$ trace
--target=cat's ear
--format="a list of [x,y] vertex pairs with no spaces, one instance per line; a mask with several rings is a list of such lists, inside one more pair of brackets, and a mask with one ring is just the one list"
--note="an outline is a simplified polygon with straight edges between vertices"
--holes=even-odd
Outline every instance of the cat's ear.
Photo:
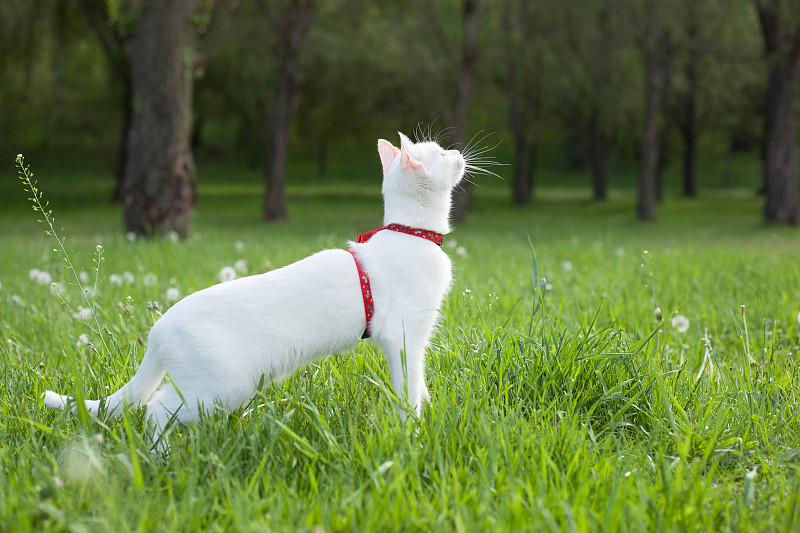
[[395,159],[400,154],[400,150],[391,144],[390,142],[383,139],[379,139],[378,144],[378,150],[382,165],[383,173],[384,175]]
[[401,162],[401,168],[408,169],[414,171],[418,171],[424,168],[423,165],[409,154],[409,147],[413,144],[407,136],[400,132],[399,133],[401,140],[401,148],[400,152]]

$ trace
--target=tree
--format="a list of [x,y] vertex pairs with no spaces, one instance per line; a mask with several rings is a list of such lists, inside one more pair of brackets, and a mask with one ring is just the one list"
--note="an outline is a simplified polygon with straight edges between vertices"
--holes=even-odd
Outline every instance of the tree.
[[768,84],[766,98],[766,117],[763,141],[764,145],[764,168],[766,201],[764,212],[765,221],[796,225],[798,221],[798,156],[796,136],[796,116],[795,101],[797,93],[797,81],[800,70],[800,4],[794,0],[755,0],[756,7],[764,40],[764,51],[768,67]]
[[197,33],[198,28],[191,20],[196,20],[198,1],[153,0],[142,5],[131,44],[131,66],[134,112],[127,138],[128,154],[122,191],[123,214],[126,229],[142,235],[151,235],[174,231],[184,238],[190,230],[191,215],[197,200],[195,166],[190,145],[190,136],[192,121],[192,103]]
[[270,115],[267,122],[266,191],[263,212],[263,220],[284,220],[287,216],[284,188],[286,165],[291,131],[299,103],[301,74],[299,60],[300,51],[309,29],[314,11],[314,0],[285,0],[278,2],[269,2],[264,0],[259,3],[267,16],[272,22],[272,30],[275,34],[274,57],[277,62],[277,80]]
[[533,196],[533,186],[535,167],[535,155],[543,120],[543,45],[540,34],[543,30],[543,25],[537,23],[539,18],[534,9],[537,4],[526,0],[507,0],[503,5],[500,24],[500,28],[505,37],[502,54],[506,63],[506,77],[505,81],[508,104],[509,118],[514,145],[512,198],[515,204],[522,205],[529,203]]
[[661,146],[661,132],[659,123],[663,101],[663,95],[669,74],[669,63],[671,56],[669,37],[663,18],[663,7],[658,0],[648,0],[645,13],[647,30],[644,42],[644,50],[646,85],[645,100],[645,113],[640,155],[640,168],[637,201],[637,212],[639,220],[654,220],[656,216],[656,207],[658,196],[659,147]]
[[[475,78],[475,68],[478,51],[478,34],[480,18],[479,13],[480,4],[479,0],[463,0],[462,6],[463,36],[461,50],[459,76],[453,116],[448,120],[452,125],[451,137],[457,149],[464,150],[468,114]],[[465,218],[468,205],[468,182],[465,182],[454,191],[452,213],[454,220],[461,221]]]

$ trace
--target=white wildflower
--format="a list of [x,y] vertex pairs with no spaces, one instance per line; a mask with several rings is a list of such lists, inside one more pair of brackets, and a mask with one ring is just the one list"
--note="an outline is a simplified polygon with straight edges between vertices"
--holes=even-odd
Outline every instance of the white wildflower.
[[38,276],[39,275],[41,271],[36,268],[32,268],[34,269],[30,269],[28,274],[29,280],[33,281],[37,280]]
[[671,319],[671,323],[672,327],[676,329],[680,333],[684,333],[689,330],[690,323],[687,317],[683,315],[678,314]]
[[174,302],[180,299],[180,292],[178,288],[174,287],[171,287],[166,290],[165,299],[170,302]]
[[84,333],[79,336],[77,343],[77,346],[81,346],[90,344],[89,343],[89,339],[87,334]]
[[176,231],[172,230],[167,233],[167,239],[171,242],[178,242],[180,238],[179,234]]
[[83,291],[84,294],[87,298],[92,299],[94,298],[95,294],[93,289],[91,288],[84,288]]
[[236,240],[234,243],[234,247],[237,252],[242,252],[245,248],[245,244],[240,240]]
[[563,262],[562,260],[561,266],[564,271],[572,271],[573,267],[572,263],[568,260],[564,260]]
[[122,277],[125,283],[128,284],[133,284],[135,280],[135,278],[131,271],[127,271],[123,272]]
[[20,296],[16,294],[13,294],[11,297],[11,302],[17,305],[23,305],[23,302]]
[[137,236],[135,232],[131,231],[130,231],[126,233],[126,237],[128,241],[133,242],[137,240]]
[[237,275],[235,268],[229,266],[225,266],[219,271],[218,278],[220,282],[225,282],[230,281],[236,279]]
[[242,259],[238,259],[234,264],[234,269],[238,272],[242,273],[246,273],[247,269],[246,261]]
[[121,286],[123,282],[123,280],[121,276],[117,274],[111,274],[109,277],[109,281],[112,285],[117,286]]
[[143,277],[143,282],[145,286],[152,286],[156,284],[158,280],[157,276],[153,273],[146,273]]
[[88,283],[89,281],[89,274],[85,271],[81,271],[78,276],[81,283]]
[[64,294],[65,290],[64,284],[59,282],[53,282],[50,286],[50,290],[51,294],[58,296],[62,296]]

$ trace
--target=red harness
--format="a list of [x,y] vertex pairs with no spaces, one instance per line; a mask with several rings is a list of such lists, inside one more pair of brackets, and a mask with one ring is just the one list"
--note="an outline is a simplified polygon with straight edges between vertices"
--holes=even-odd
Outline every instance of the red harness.
[[[390,230],[422,238],[430,241],[442,247],[443,242],[443,235],[435,232],[392,223],[377,229],[364,233],[358,235],[356,243],[362,243],[366,242],[377,233],[383,230]],[[366,328],[361,338],[366,338],[370,337],[370,325],[374,312],[374,304],[369,279],[358,258],[352,249],[346,250],[353,256],[359,276],[366,319]]]

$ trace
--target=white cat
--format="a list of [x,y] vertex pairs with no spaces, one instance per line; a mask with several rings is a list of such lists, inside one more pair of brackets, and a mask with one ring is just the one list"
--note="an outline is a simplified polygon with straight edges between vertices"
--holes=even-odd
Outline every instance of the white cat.
[[[401,149],[382,139],[377,144],[383,171],[384,223],[396,228],[376,231],[366,243],[350,243],[350,250],[325,250],[278,270],[222,283],[189,295],[167,311],[153,326],[142,363],[129,383],[103,400],[85,400],[86,410],[97,414],[102,405],[108,417],[119,413],[121,407],[147,405],[147,420],[155,429],[154,442],[158,442],[173,416],[182,423],[197,421],[200,410],[211,409],[216,403],[231,411],[249,402],[263,377],[277,382],[318,357],[355,348],[368,328],[371,339],[386,355],[394,389],[400,397],[406,391],[408,401],[419,414],[428,394],[424,379],[425,352],[443,300],[451,284],[451,261],[430,235],[448,233],[452,189],[459,183],[468,165],[460,151],[442,149],[435,141],[413,143],[401,133]],[[72,399],[47,390],[43,404],[52,409],[64,409]],[[367,323],[367,308],[374,304],[374,314]],[[416,229],[425,230],[426,238],[415,236]],[[362,293],[362,276],[368,277],[368,285]],[[167,371],[172,382],[163,382]],[[160,445],[166,451],[165,438]]]

